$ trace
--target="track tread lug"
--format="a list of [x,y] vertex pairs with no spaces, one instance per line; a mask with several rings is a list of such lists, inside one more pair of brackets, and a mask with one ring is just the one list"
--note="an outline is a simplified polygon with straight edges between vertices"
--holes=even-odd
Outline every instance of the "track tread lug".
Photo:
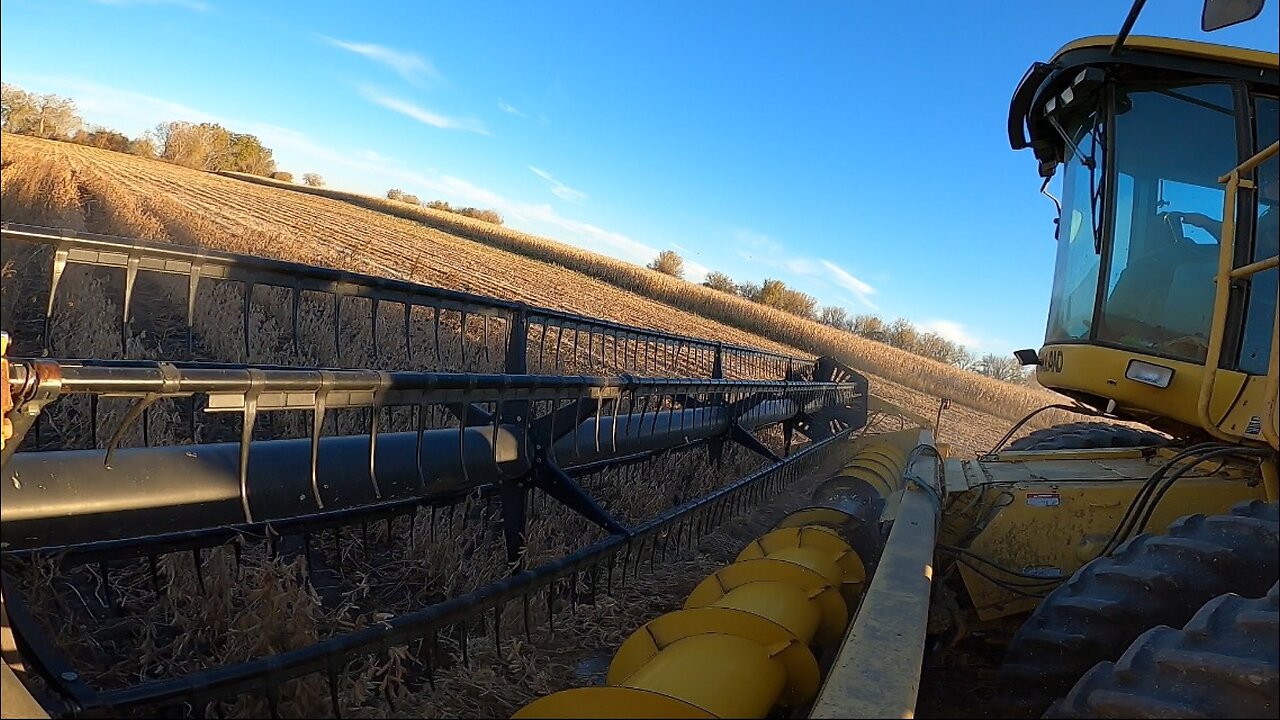
[[[1013,699],[1008,709],[1019,715],[1041,712],[1099,663],[1123,665],[1132,660],[1125,651],[1146,631],[1184,633],[1176,629],[1198,620],[1197,612],[1215,597],[1227,592],[1260,598],[1280,575],[1280,524],[1276,506],[1256,501],[1237,504],[1228,514],[1207,516],[1202,514],[1187,515],[1172,523],[1167,534],[1141,534],[1123,543],[1112,556],[1092,560],[1046,597],[1014,636],[1001,669],[1002,694]],[[1239,622],[1275,636],[1268,614],[1248,613]],[[1186,632],[1194,636],[1201,631],[1189,625]]]
[[1280,583],[1275,583],[1264,598],[1248,599],[1232,594],[1221,595],[1207,602],[1181,630],[1158,626],[1140,636],[1116,662],[1101,662],[1085,673],[1065,697],[1051,705],[1045,717],[1054,718],[1096,717],[1107,718],[1136,717],[1276,717],[1280,709],[1280,643],[1275,630],[1280,626]]

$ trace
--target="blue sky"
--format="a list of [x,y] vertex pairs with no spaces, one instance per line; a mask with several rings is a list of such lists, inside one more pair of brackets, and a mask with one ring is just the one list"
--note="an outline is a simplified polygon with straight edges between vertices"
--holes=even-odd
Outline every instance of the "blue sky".
[[[72,96],[87,120],[133,134],[169,119],[211,120],[260,136],[289,172],[321,172],[332,186],[377,194],[395,186],[424,198],[499,209],[510,225],[643,264],[668,247],[683,253],[693,276],[713,268],[745,281],[774,277],[852,312],[907,318],[981,352],[1040,346],[1053,265],[1052,204],[1039,195],[1034,158],[1008,149],[1005,126],[1009,96],[1026,68],[1077,36],[1115,33],[1128,9],[1128,0],[989,2],[704,2],[380,3],[340,4],[193,0],[4,0],[0,25],[0,77],[30,90]],[[1254,22],[1208,35],[1199,31],[1200,0],[1160,0],[1147,6],[1134,31],[1277,50],[1277,0]]]

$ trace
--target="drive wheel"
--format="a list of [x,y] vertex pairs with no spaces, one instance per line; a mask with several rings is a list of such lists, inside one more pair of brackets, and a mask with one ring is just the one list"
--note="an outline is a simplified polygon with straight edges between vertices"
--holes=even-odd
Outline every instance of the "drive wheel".
[[1229,515],[1189,515],[1174,522],[1164,534],[1142,534],[1122,544],[1112,556],[1095,559],[1078,570],[1068,581],[1047,596],[1013,637],[1000,672],[1000,687],[1009,713],[1026,717],[1040,715],[1052,701],[1063,696],[1082,674],[1099,662],[1116,660],[1140,634],[1155,626],[1182,627],[1208,600],[1228,592],[1254,598],[1264,596],[1280,574],[1280,513],[1275,505],[1254,501],[1236,506]]
[[1034,431],[1008,444],[1007,449],[1029,451],[1082,449],[1147,447],[1165,445],[1168,439],[1154,432],[1139,430],[1127,426],[1093,422],[1079,422],[1059,425]]
[[1115,663],[1101,662],[1085,674],[1065,698],[1053,704],[1046,718],[1161,718],[1180,717],[1275,718],[1280,715],[1280,584],[1276,584],[1263,599],[1246,599],[1233,594],[1219,596],[1202,607],[1181,631],[1161,626],[1145,632]]

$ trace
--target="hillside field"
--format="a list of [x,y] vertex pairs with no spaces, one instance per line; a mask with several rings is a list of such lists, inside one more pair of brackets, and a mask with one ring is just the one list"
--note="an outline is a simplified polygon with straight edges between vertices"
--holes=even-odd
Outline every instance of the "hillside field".
[[[933,418],[941,396],[955,401],[944,416],[941,438],[966,455],[990,449],[1012,422],[1038,406],[1063,400],[1054,393],[999,382],[717,291],[553,241],[444,212],[351,193],[217,175],[90,147],[4,134],[0,176],[3,221],[166,241],[344,269],[494,296],[660,330],[791,353],[832,354],[869,375],[873,394],[923,417]],[[1033,427],[1069,419],[1066,413],[1052,412],[1040,415]]]

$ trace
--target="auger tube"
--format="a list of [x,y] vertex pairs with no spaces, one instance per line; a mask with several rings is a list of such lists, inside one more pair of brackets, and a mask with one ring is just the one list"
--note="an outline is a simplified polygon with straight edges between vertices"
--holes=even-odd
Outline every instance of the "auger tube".
[[[106,467],[102,449],[16,453],[5,466],[0,484],[0,526],[7,549],[67,544],[245,522],[240,496],[239,443],[210,444],[120,449]],[[442,497],[526,474],[531,466],[530,450],[519,440],[520,426],[500,425],[497,434],[489,425],[468,427],[462,439],[457,428],[423,431],[420,456],[416,432],[380,433],[377,437],[375,473],[383,501],[417,496]],[[703,408],[590,418],[555,442],[554,456],[567,468],[650,450],[661,450],[725,434],[731,420],[726,407]],[[253,441],[248,468],[249,501],[257,521],[321,512],[311,490],[310,465],[311,440],[305,439]],[[369,472],[369,435],[325,436],[320,442],[316,477],[326,511],[377,503]],[[749,430],[794,417],[800,407],[789,399],[764,400],[739,420]]]
[[[786,515],[772,530],[749,543],[732,563],[711,574],[694,588],[681,609],[657,617],[632,634],[613,655],[604,686],[570,689],[539,698],[518,711],[514,718],[732,717],[765,718],[781,707],[796,712],[810,707],[813,717],[910,717],[914,710],[924,646],[930,591],[932,554],[940,503],[938,476],[940,460],[927,430],[911,430],[864,438],[854,446],[851,460],[813,492],[813,504]],[[880,560],[869,589],[866,585],[868,558],[850,542],[884,537],[877,526],[892,520],[892,531],[879,544]],[[836,653],[823,686],[818,660],[832,651]]]

